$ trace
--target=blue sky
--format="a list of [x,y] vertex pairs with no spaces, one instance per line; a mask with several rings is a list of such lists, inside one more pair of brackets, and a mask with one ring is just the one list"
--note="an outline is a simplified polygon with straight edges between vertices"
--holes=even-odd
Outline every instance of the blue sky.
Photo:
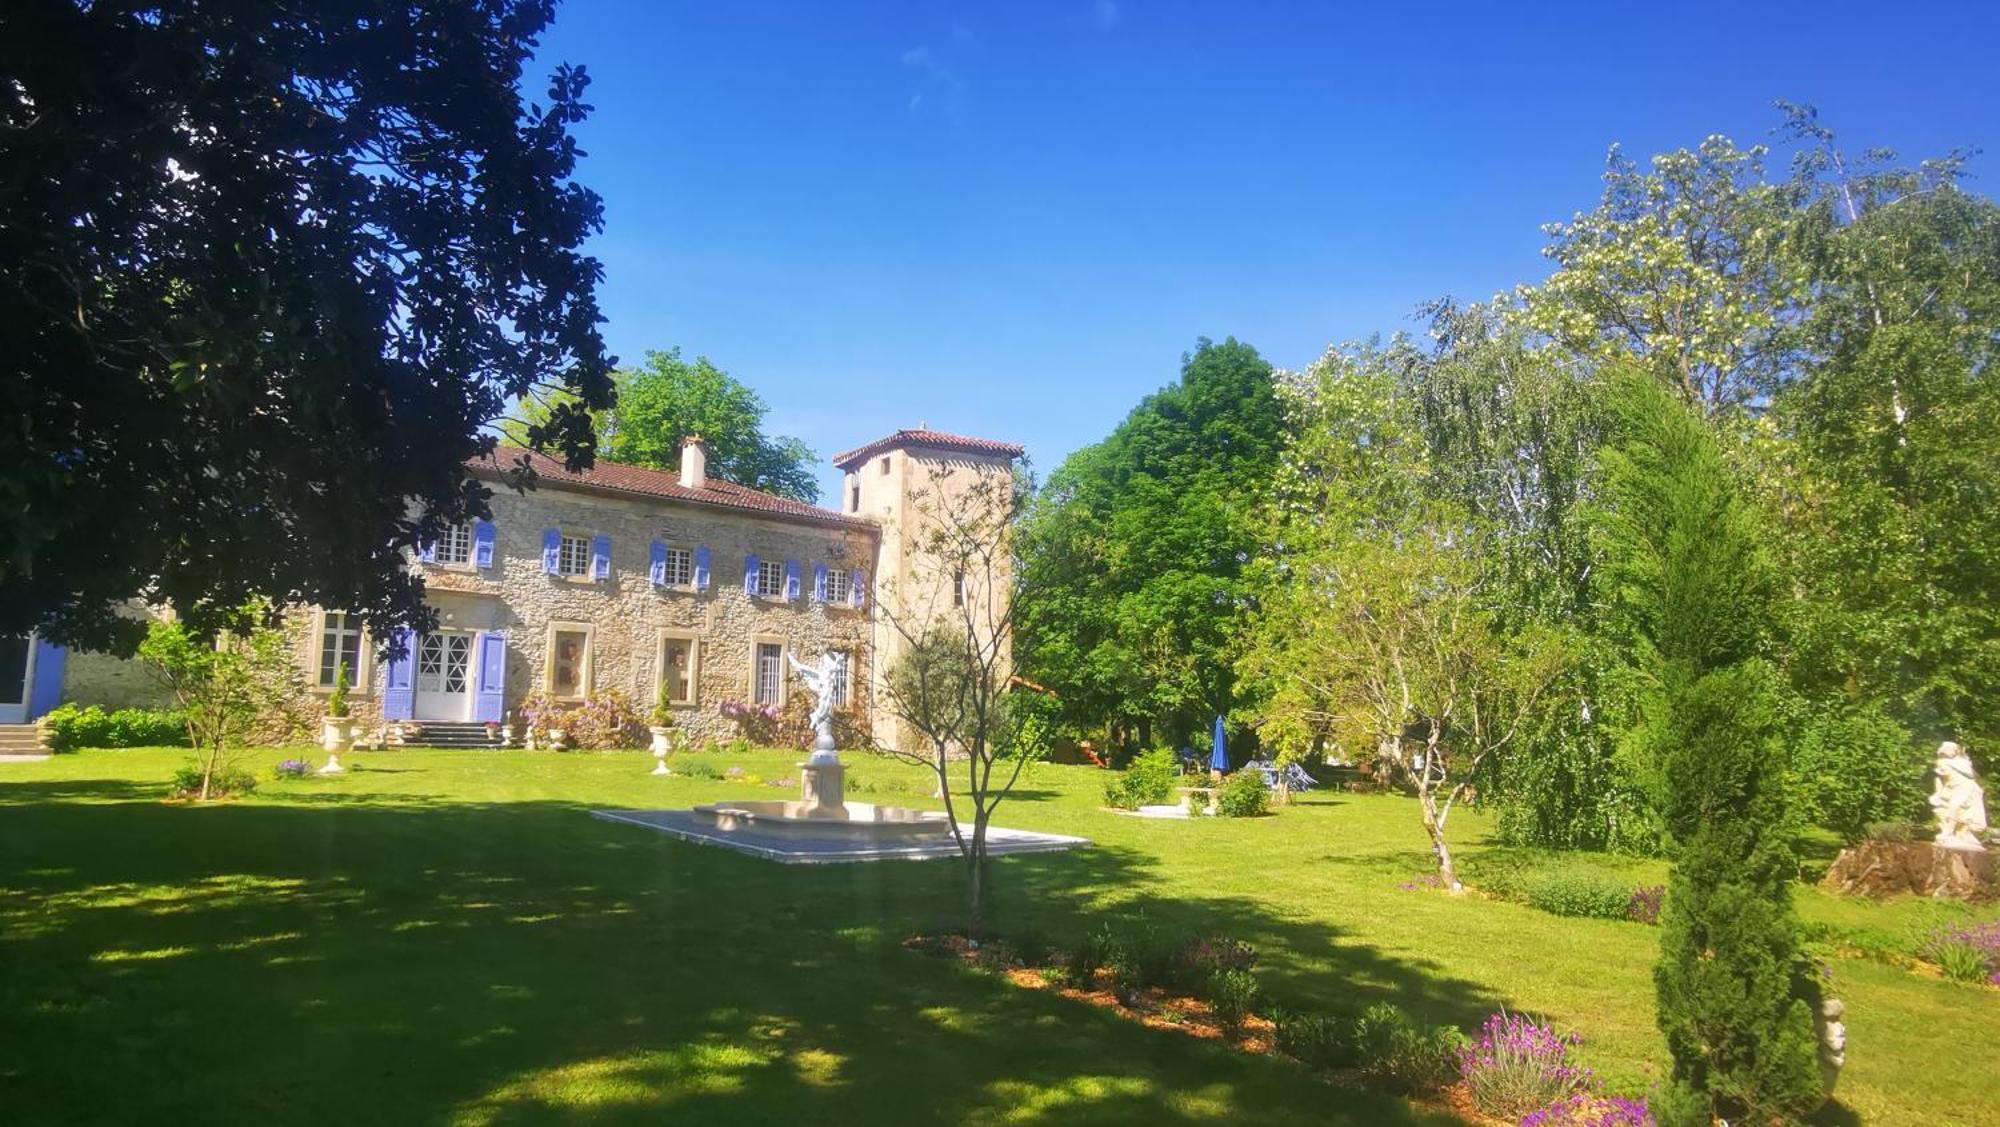
[[[1961,146],[2000,148],[2000,5],[1662,4],[1346,6],[1333,3],[1158,3],[1147,0],[873,4],[566,0],[543,43],[542,60],[584,63],[593,77],[580,178],[603,196],[606,338],[624,360],[668,345],[709,356],[768,400],[771,430],[801,436],[823,456],[907,425],[1023,441],[1040,474],[1107,433],[1143,395],[1171,381],[1195,338],[1237,336],[1283,367],[1303,366],[1331,342],[1408,327],[1416,303],[1441,293],[1475,299],[1545,272],[1540,225],[1593,205],[1608,145],[1641,156],[1724,132],[1743,144],[1770,139],[1777,97],[1813,103],[1849,149],[1887,145],[1914,159]],[[1974,189],[1994,194],[1995,156],[1973,161]]]

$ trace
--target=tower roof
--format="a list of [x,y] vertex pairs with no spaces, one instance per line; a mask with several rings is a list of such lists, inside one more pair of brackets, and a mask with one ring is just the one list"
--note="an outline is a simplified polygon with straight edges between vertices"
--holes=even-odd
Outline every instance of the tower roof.
[[926,429],[905,428],[883,438],[835,455],[831,461],[838,469],[849,469],[878,453],[899,448],[917,448],[1007,458],[1019,458],[1024,452],[1024,447],[1018,444],[953,434]]

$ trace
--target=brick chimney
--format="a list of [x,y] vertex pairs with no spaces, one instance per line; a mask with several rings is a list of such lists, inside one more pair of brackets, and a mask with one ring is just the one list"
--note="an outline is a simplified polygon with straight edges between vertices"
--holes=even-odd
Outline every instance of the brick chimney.
[[703,439],[699,434],[690,434],[683,440],[679,466],[679,480],[683,488],[694,490],[704,489],[706,480],[706,452]]

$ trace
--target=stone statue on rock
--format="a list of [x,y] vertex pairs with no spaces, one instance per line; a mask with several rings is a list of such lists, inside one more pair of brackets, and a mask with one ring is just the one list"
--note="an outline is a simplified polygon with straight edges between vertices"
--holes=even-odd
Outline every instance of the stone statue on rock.
[[1937,844],[1948,848],[1981,851],[1985,848],[1982,838],[1988,828],[1983,789],[1978,785],[1971,760],[1959,744],[1947,740],[1940,745],[1934,771],[1934,788],[1928,802],[1938,820]]

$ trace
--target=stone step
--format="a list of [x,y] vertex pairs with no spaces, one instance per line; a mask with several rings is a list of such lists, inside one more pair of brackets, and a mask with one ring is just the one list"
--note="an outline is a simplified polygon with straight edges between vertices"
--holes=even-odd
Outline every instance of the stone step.
[[38,726],[30,724],[0,725],[0,753],[9,754],[34,753],[47,750],[42,743],[42,735]]
[[421,732],[405,737],[401,746],[410,747],[457,748],[490,748],[499,746],[497,738],[489,739],[483,724],[477,723],[426,722],[421,724]]

